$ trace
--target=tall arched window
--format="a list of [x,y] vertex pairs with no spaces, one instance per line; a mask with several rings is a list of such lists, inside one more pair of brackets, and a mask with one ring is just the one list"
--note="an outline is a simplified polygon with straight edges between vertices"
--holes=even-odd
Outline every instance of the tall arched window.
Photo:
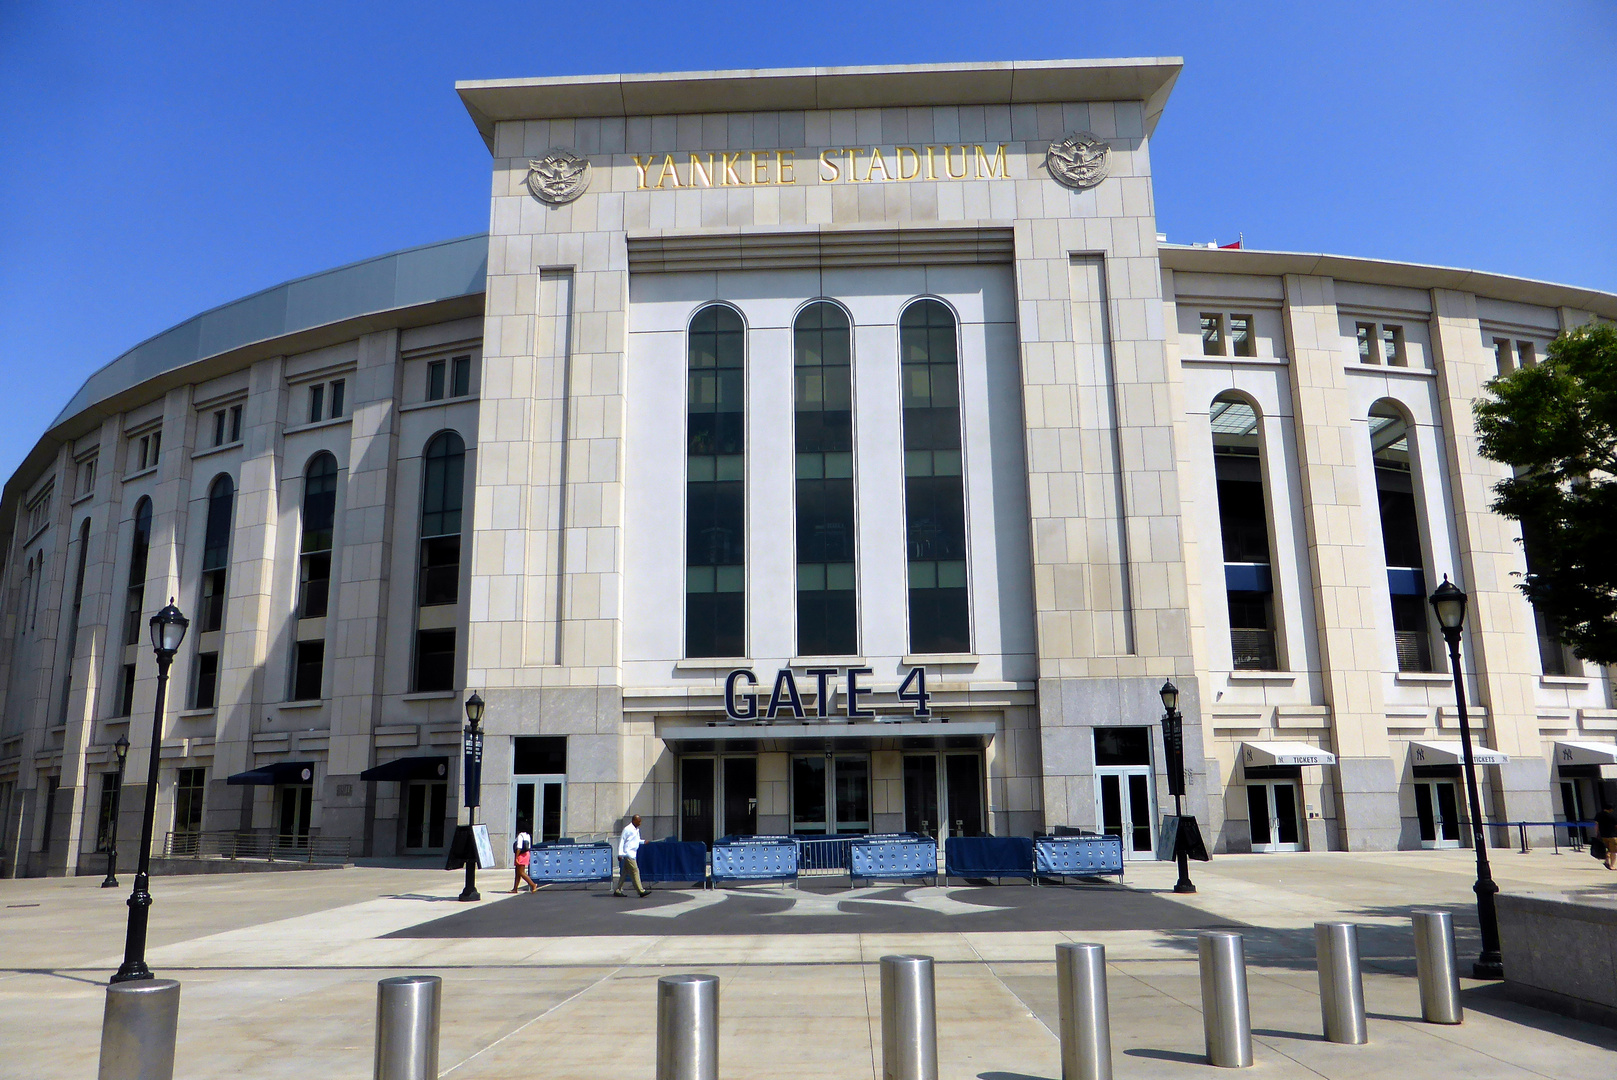
[[465,449],[463,440],[454,430],[436,434],[424,450],[419,549],[418,604],[414,688],[416,692],[454,690],[456,645],[455,613],[442,610],[459,602],[462,514],[464,489]]
[[67,630],[67,643],[59,709],[59,722],[66,723],[72,675],[72,667],[76,654],[78,628],[79,628],[91,522],[86,518],[81,525],[78,538],[78,551],[71,606]]
[[857,651],[851,361],[851,327],[845,311],[830,302],[818,302],[805,307],[794,323],[794,382],[796,473],[797,647],[798,655],[831,656],[854,655]]
[[745,330],[739,313],[725,305],[712,305],[696,313],[688,330],[686,601],[686,655],[690,657],[738,657],[745,654],[744,436],[745,432],[744,394]]
[[1268,508],[1262,473],[1260,419],[1253,405],[1239,395],[1224,392],[1213,401],[1210,415],[1233,663],[1235,669],[1276,670],[1279,666],[1273,598]]
[[223,474],[214,480],[209,490],[203,549],[196,680],[194,684],[192,708],[202,709],[216,707],[222,629],[224,616],[235,488],[231,477]]
[[899,330],[902,390],[910,650],[917,653],[969,653],[970,641],[956,321],[951,310],[939,301],[923,299],[912,304],[902,313]]
[[1379,401],[1370,409],[1369,428],[1373,457],[1379,513],[1399,671],[1426,672],[1433,670],[1421,529],[1421,517],[1416,498],[1409,435],[1411,426],[1405,413],[1389,401]]
[[323,666],[325,638],[323,619],[327,615],[338,469],[335,457],[323,451],[312,458],[305,470],[301,522],[299,567],[298,618],[293,652],[290,695],[293,700],[316,700],[322,696]]
[[145,586],[152,524],[152,506],[150,498],[144,496],[136,503],[125,599],[121,644],[123,652],[117,711],[117,716],[129,716],[132,712],[138,651],[142,638]]

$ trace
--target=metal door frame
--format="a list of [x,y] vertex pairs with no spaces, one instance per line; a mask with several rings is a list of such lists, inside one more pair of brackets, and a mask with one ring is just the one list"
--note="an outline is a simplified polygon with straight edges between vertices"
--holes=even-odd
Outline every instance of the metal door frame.
[[[1103,777],[1118,776],[1121,796],[1120,804],[1124,815],[1122,826],[1124,833],[1124,858],[1129,861],[1155,861],[1158,826],[1158,806],[1154,765],[1130,765],[1126,766],[1094,766],[1094,792],[1095,830],[1098,834],[1105,831],[1102,792]],[[1132,847],[1133,829],[1137,824],[1129,816],[1130,810],[1126,778],[1135,775],[1144,776],[1147,781],[1150,820],[1147,824],[1147,834],[1150,839],[1150,848],[1144,851]]]
[[[1430,841],[1423,839],[1419,841],[1421,849],[1456,849],[1463,846],[1464,822],[1462,817],[1463,799],[1461,782],[1452,778],[1436,777],[1421,777],[1414,780],[1416,786],[1429,785],[1432,789],[1429,793],[1429,804],[1432,809],[1434,840]],[[1454,840],[1443,839],[1443,825],[1440,815],[1440,804],[1436,796],[1436,786],[1440,784],[1447,784],[1454,789],[1455,799]]]
[[534,819],[530,835],[535,843],[543,842],[543,825],[544,785],[554,784],[560,787],[560,820],[558,836],[567,835],[567,792],[566,773],[560,774],[513,774],[511,782],[510,810],[508,816],[508,836],[514,837],[517,831],[518,791],[520,785],[525,783],[535,785]]
[[1276,824],[1278,819],[1277,806],[1274,788],[1283,784],[1290,786],[1294,792],[1294,820],[1298,840],[1293,843],[1286,843],[1273,839],[1268,843],[1260,844],[1254,840],[1251,844],[1253,853],[1282,853],[1305,851],[1306,827],[1301,812],[1303,805],[1300,781],[1293,779],[1249,779],[1244,782],[1249,791],[1256,786],[1264,789],[1270,825],[1271,838],[1279,836]]
[[753,761],[755,766],[754,807],[754,821],[759,816],[762,800],[758,791],[757,764],[760,755],[756,752],[740,753],[704,752],[677,756],[676,833],[683,840],[683,827],[684,815],[682,811],[684,788],[683,763],[687,760],[706,759],[715,761],[713,790],[715,838],[731,834],[725,814],[725,795],[724,764],[727,760],[744,759]]
[[977,772],[979,804],[981,808],[983,835],[989,835],[989,810],[986,779],[986,753],[982,750],[934,750],[902,750],[900,779],[902,783],[902,760],[914,757],[929,757],[933,759],[935,771],[939,821],[930,823],[935,827],[933,836],[943,838],[958,835],[954,830],[949,801],[946,762],[947,757],[972,757],[978,764]]
[[866,751],[825,751],[824,756],[827,762],[824,781],[825,785],[826,830],[822,833],[797,833],[794,811],[796,785],[792,765],[795,758],[814,757],[815,753],[793,752],[788,755],[787,829],[790,834],[808,837],[837,835],[841,833],[836,813],[836,759],[859,757],[865,761],[866,796],[867,808],[872,818],[864,823],[864,833],[872,832],[874,812],[874,778],[872,753]]

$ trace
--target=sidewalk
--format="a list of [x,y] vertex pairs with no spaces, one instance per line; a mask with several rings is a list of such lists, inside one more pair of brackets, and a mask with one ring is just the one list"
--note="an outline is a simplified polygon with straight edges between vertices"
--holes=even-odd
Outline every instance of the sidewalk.
[[[1211,1076],[1203,1059],[1193,917],[1170,929],[972,931],[970,912],[953,929],[924,933],[749,933],[742,917],[733,933],[673,934],[667,918],[645,917],[639,934],[576,936],[551,923],[567,909],[558,896],[507,897],[503,872],[481,875],[485,913],[531,912],[534,936],[460,937],[428,930],[438,920],[463,914],[458,874],[359,867],[299,874],[155,880],[151,965],[183,983],[177,1076],[369,1078],[377,979],[400,973],[439,973],[445,981],[441,1068],[448,1078],[652,1076],[656,977],[698,969],[721,976],[721,1074],[727,1078],[880,1077],[878,957],[893,951],[922,952],[936,957],[940,1066],[944,1077],[995,1080],[1060,1077],[1052,949],[1066,939],[1107,945],[1116,1075],[1142,1078]],[[1415,906],[1456,908],[1464,969],[1475,950],[1469,852],[1228,856],[1191,867],[1200,892],[1173,898],[1171,864],[1131,864],[1129,891],[1185,902],[1209,924],[1245,923],[1256,1061],[1253,1077],[1437,1077],[1595,1077],[1617,1072],[1617,1034],[1510,1003],[1493,986],[1465,981],[1466,1024],[1443,1028],[1420,1023],[1407,914]],[[127,889],[99,891],[96,879],[0,881],[0,1078],[93,1076],[105,981],[120,957]],[[1321,918],[1360,922],[1371,1043],[1357,1048],[1322,1042],[1310,926]],[[1586,856],[1495,852],[1496,876],[1505,890],[1617,892],[1617,879]],[[744,889],[742,898],[820,905],[806,919],[868,891],[780,889]],[[896,901],[946,911],[958,890],[898,890]],[[1129,903],[1114,892],[1071,890],[1093,925],[1106,914],[1093,906]],[[683,905],[691,894],[653,898]]]

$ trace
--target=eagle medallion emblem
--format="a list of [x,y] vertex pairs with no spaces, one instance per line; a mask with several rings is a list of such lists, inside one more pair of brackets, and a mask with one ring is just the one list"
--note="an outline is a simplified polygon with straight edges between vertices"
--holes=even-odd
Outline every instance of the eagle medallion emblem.
[[564,204],[575,199],[588,188],[591,168],[588,160],[568,148],[554,148],[542,157],[530,160],[526,183],[531,194],[540,201],[554,205]]
[[1047,151],[1046,166],[1051,175],[1059,182],[1073,189],[1082,190],[1098,185],[1108,176],[1110,144],[1090,132],[1072,132],[1051,143]]

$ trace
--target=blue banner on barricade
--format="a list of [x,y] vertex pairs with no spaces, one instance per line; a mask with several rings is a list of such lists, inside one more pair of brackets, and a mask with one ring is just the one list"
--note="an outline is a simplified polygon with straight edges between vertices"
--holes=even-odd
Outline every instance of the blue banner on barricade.
[[795,880],[798,876],[797,846],[790,842],[776,842],[756,843],[749,837],[746,842],[727,844],[716,844],[712,850],[712,878],[715,883],[722,880]]
[[945,876],[967,878],[1033,877],[1033,839],[1028,837],[956,837],[948,837],[945,843]]
[[849,867],[850,881],[881,879],[901,879],[937,876],[937,843],[929,838],[918,840],[894,837],[854,841],[851,846]]
[[613,877],[614,856],[611,845],[604,842],[584,844],[536,844],[530,851],[529,875],[536,882],[586,882],[611,881]]
[[1034,841],[1034,855],[1035,877],[1088,876],[1115,874],[1121,877],[1125,871],[1121,836],[1050,836],[1036,837]]

